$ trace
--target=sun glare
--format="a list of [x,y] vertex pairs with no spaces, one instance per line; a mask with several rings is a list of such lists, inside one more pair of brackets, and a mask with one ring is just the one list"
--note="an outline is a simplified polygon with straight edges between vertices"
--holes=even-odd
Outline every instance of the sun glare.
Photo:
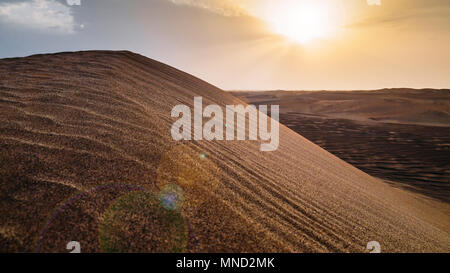
[[270,24],[274,32],[284,36],[293,41],[298,43],[305,44],[315,39],[329,36],[332,30],[332,25],[330,22],[330,17],[331,15],[327,6],[314,1],[307,3],[303,2],[299,3],[294,3],[283,5],[277,10],[275,10],[271,13]]

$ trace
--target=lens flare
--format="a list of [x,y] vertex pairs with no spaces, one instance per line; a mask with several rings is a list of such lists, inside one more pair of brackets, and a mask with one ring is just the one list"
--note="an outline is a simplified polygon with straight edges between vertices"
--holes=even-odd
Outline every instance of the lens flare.
[[163,187],[158,196],[159,199],[161,204],[165,209],[170,210],[179,210],[182,206],[185,200],[184,193],[183,189],[179,186],[174,184],[168,184]]
[[100,246],[103,252],[112,253],[133,253],[137,252],[152,253],[177,253],[184,252],[188,243],[189,232],[186,223],[179,212],[174,210],[169,210],[163,207],[157,197],[151,194],[143,192],[135,192],[126,195],[118,199],[108,210],[103,216],[103,220],[100,225],[99,231],[99,235]]
[[192,207],[196,207],[207,201],[213,196],[221,177],[221,171],[214,163],[211,158],[204,153],[200,152],[193,147],[186,145],[178,145],[173,147],[165,153],[160,162],[157,172],[157,185],[161,190],[167,185],[174,184],[182,188],[185,194],[185,206]]

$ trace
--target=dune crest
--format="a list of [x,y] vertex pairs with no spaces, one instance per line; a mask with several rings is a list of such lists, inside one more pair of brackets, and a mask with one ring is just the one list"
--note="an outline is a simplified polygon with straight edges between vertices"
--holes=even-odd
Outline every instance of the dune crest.
[[[215,252],[365,252],[369,241],[379,241],[383,252],[450,252],[450,213],[448,204],[426,199],[422,196],[394,188],[368,175],[339,159],[282,125],[278,150],[270,153],[260,152],[260,141],[193,141],[177,142],[172,140],[170,130],[174,119],[169,115],[176,104],[192,105],[194,96],[202,96],[205,104],[229,105],[243,102],[230,94],[179,70],[130,52],[89,51],[85,52],[52,54],[0,60],[0,244],[0,251],[32,252],[67,252],[66,243],[79,240],[83,252],[108,250],[149,252],[158,251]],[[176,186],[182,202],[179,214],[157,209],[152,205],[167,185]],[[173,236],[166,237],[169,230],[157,224],[172,225]],[[167,218],[160,222],[154,215]]]

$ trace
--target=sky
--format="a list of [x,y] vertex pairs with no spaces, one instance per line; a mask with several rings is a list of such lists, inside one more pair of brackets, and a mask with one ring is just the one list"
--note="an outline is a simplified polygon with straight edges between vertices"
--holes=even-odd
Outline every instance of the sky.
[[160,61],[194,75],[226,90],[355,90],[406,87],[417,88],[450,88],[450,0],[445,0],[0,0],[0,58],[28,56],[34,54],[86,50],[129,50]]

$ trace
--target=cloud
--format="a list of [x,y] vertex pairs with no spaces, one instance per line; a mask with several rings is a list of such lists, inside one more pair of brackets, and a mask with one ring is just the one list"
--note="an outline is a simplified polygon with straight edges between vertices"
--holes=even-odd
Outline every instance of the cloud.
[[371,6],[375,5],[377,6],[381,6],[382,2],[381,4],[381,0],[367,0],[367,4]]
[[242,15],[247,13],[242,6],[242,0],[168,0],[171,2],[178,5],[187,5],[205,9],[222,15],[229,16],[237,16]]
[[[342,18],[342,22],[336,22],[336,25],[341,24],[346,27],[368,27],[381,24],[405,24],[412,20],[421,21],[425,24],[427,23],[441,21],[442,25],[447,24],[450,19],[448,15],[450,11],[450,0],[398,0],[394,1],[372,0],[276,0],[166,0],[178,5],[186,5],[194,7],[201,8],[226,16],[250,16],[270,23],[276,13],[277,9],[283,11],[287,8],[291,7],[298,8],[301,4],[316,3],[321,3],[325,6],[327,6]],[[370,9],[371,13],[365,14],[359,10],[360,4],[365,5],[365,1],[370,7],[383,7],[383,9]],[[346,20],[343,11],[343,7],[354,12],[355,16]]]
[[[71,8],[55,0],[33,0],[29,1],[0,3],[0,21],[16,25],[27,28],[39,30],[52,31],[59,33],[64,33],[69,34],[74,33],[77,26],[74,19]],[[81,2],[79,1],[73,0],[69,2]]]
[[80,6],[81,4],[81,0],[66,0],[67,4],[70,6],[77,5],[75,6]]
[[421,27],[427,24],[434,24],[434,27],[441,26],[446,26],[450,22],[450,18],[448,15],[450,12],[450,3],[443,3],[439,5],[435,4],[426,6],[425,7],[418,5],[415,6],[411,5],[408,8],[392,10],[383,14],[379,14],[365,18],[348,25],[346,27],[368,27],[383,24],[411,26],[412,27],[417,28],[418,24],[411,24],[412,21],[420,22]]

